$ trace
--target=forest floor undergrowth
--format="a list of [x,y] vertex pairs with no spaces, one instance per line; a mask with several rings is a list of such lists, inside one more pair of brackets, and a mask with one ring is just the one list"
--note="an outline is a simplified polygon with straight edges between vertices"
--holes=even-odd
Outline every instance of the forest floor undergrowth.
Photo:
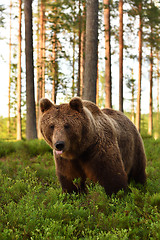
[[144,140],[145,149],[147,157],[147,181],[146,186],[136,185],[131,182],[127,194],[120,190],[117,194],[110,197],[106,195],[103,188],[98,184],[88,186],[88,194],[75,195],[63,194],[57,178],[55,174],[55,167],[53,159],[52,150],[45,142],[41,140],[10,142],[1,141],[0,144],[0,240],[41,239],[60,239],[58,240],[67,239],[98,239],[119,240],[132,239],[136,240],[151,239],[160,239],[160,139],[155,140],[146,136]]

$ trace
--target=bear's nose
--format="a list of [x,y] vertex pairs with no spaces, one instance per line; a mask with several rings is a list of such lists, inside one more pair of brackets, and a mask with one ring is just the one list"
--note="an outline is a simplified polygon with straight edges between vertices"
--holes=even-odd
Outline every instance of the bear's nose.
[[60,151],[64,149],[65,144],[64,141],[57,141],[55,144],[55,148]]

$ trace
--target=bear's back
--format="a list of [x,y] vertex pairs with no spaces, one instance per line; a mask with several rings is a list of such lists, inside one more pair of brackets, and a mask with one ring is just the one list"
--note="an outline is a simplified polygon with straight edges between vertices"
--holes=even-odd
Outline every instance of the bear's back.
[[125,116],[122,112],[107,108],[103,109],[102,108],[102,112],[106,114],[111,120],[113,120],[114,123],[115,121],[117,126],[121,128],[121,130],[128,131],[134,131],[138,132],[137,131],[135,126],[129,118]]
[[134,124],[122,113],[121,112],[110,109],[103,109],[102,112],[106,114],[110,119],[114,125],[115,127],[116,134],[119,147],[121,153],[122,159],[124,163],[126,172],[130,172],[131,166],[133,165],[134,159],[136,156],[139,149],[140,148],[141,148],[143,152],[143,146],[140,135],[137,130]]

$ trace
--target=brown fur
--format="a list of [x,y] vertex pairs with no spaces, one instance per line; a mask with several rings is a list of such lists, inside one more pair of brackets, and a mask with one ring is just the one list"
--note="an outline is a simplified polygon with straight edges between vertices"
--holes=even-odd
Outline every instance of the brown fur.
[[[40,102],[40,107],[42,114],[40,121],[40,127],[42,135],[47,142],[53,149],[56,167],[56,172],[62,187],[63,191],[71,193],[72,191],[81,192],[85,191],[85,182],[87,178],[95,182],[99,182],[104,188],[107,194],[115,193],[121,189],[126,189],[129,181],[132,177],[137,182],[144,184],[146,180],[146,172],[145,174],[146,160],[142,140],[138,132],[133,124],[123,113],[110,109],[106,109],[100,110],[94,103],[87,101],[83,101],[79,98],[72,98],[69,104],[55,105],[47,99],[42,99]],[[57,150],[57,143],[63,144],[63,149]],[[80,184],[77,186],[74,182],[76,178],[80,178]]]

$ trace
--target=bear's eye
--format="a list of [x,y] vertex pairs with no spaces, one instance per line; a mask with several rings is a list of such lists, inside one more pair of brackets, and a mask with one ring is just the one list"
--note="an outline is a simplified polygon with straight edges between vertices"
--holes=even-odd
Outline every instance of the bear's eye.
[[64,126],[65,129],[69,129],[70,127],[70,126],[67,122]]
[[52,129],[54,129],[54,125],[52,125],[54,124],[50,125],[50,129],[54,130]]

